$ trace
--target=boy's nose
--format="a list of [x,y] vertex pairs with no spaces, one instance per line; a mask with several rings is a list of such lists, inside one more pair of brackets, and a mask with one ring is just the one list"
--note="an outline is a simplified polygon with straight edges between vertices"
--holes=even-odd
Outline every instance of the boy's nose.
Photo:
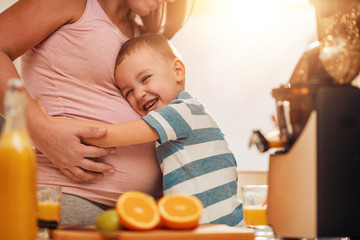
[[139,88],[135,93],[136,97],[137,100],[141,100],[145,97],[146,93],[146,92],[143,88]]

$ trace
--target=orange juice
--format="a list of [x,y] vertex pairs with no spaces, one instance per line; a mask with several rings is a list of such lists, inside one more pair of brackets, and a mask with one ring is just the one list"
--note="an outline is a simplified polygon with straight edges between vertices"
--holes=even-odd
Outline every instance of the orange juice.
[[244,214],[245,222],[246,226],[263,225],[267,225],[266,208],[244,208]]
[[39,202],[38,205],[38,218],[39,220],[48,221],[56,221],[58,224],[60,220],[61,204],[58,202],[54,202],[50,200],[46,200],[48,201]]
[[35,239],[37,231],[36,212],[36,203],[37,205],[36,193],[35,157],[26,130],[9,132],[3,131],[0,143],[0,190],[1,194],[0,201],[0,233],[1,239],[22,240],[31,239]]

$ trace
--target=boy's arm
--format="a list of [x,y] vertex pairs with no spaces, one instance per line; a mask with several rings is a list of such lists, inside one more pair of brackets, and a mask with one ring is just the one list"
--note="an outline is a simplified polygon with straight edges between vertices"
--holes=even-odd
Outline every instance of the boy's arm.
[[47,112],[40,100],[36,99],[36,103],[37,103],[44,114],[50,119],[61,122],[75,124],[82,126],[87,126],[107,129],[107,134],[100,138],[80,138],[84,143],[101,147],[111,147],[132,145],[150,142],[152,142],[159,139],[158,133],[143,120],[142,119],[116,124],[103,124],[95,122],[59,118],[51,117]]
[[151,127],[142,119],[136,120],[117,124],[105,125],[102,126],[107,129],[107,133],[104,137],[98,138],[92,138],[82,139],[85,143],[102,147],[111,147],[131,145],[139,144],[143,143],[152,142],[159,139],[157,132]]
[[159,139],[158,133],[143,120],[142,119],[116,124],[103,124],[94,122],[66,119],[56,118],[52,118],[56,121],[61,121],[79,125],[84,126],[89,126],[107,129],[107,134],[100,138],[82,138],[82,141],[87,144],[102,147],[111,147],[132,145],[150,142],[152,142]]

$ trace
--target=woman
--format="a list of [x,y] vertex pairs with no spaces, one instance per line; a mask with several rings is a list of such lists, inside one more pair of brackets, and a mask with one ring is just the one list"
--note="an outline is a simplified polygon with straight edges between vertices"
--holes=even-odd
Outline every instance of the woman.
[[[80,137],[100,137],[107,133],[100,129],[74,126],[69,124],[51,122],[44,116],[33,99],[38,97],[51,115],[58,117],[96,121],[104,123],[134,120],[139,117],[121,96],[120,91],[115,87],[113,75],[116,55],[123,42],[137,35],[142,31],[161,32],[170,39],[183,24],[191,11],[192,1],[178,0],[172,3],[165,1],[137,0],[21,0],[0,14],[0,112],[3,113],[4,92],[8,79],[20,76],[11,62],[22,55],[21,71],[28,93],[27,122],[33,143],[37,150],[38,183],[63,185],[62,214],[61,223],[92,224],[97,215],[104,209],[113,206],[119,194],[128,190],[135,190],[151,193],[155,198],[161,195],[161,175],[155,156],[153,143],[117,149],[104,149],[81,144]],[[143,17],[141,22],[138,16]]]

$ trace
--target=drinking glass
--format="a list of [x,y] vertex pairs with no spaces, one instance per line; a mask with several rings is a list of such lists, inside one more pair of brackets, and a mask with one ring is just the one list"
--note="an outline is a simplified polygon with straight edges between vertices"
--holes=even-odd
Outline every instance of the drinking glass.
[[56,229],[60,221],[61,207],[61,200],[62,190],[61,186],[51,185],[37,185],[38,210],[38,238],[45,239],[49,239],[49,229]]
[[266,213],[267,209],[267,197],[268,185],[243,185],[241,189],[242,191],[243,203],[243,207],[245,222],[246,226],[255,230],[255,239],[257,240],[274,239],[274,233],[272,228],[267,225],[267,217]]
[[246,226],[268,225],[267,224],[266,212],[267,208],[267,193],[268,185],[244,185],[242,187],[243,205],[245,221]]

